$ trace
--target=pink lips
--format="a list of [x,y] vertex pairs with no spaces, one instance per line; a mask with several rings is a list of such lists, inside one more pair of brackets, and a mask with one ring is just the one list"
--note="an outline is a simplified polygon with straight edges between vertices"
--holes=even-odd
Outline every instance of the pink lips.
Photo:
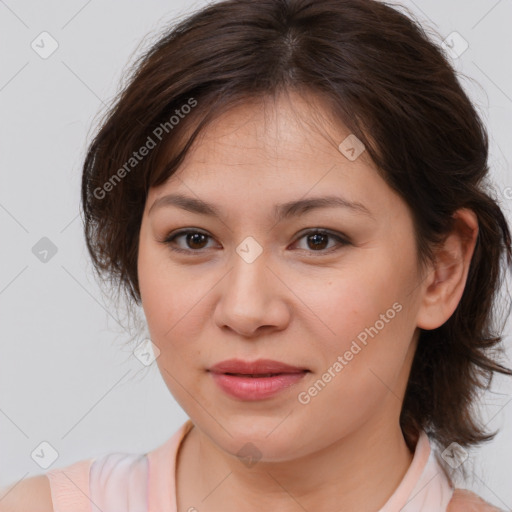
[[262,359],[251,362],[235,359],[231,359],[216,364],[209,369],[216,384],[229,395],[242,400],[259,400],[270,397],[300,381],[309,370],[285,364],[277,361]]

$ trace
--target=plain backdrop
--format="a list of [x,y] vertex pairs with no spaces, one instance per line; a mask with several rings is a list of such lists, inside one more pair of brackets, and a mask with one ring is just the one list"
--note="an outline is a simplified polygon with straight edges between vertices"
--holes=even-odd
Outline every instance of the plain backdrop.
[[[166,440],[187,418],[166,388],[155,364],[145,367],[131,352],[132,346],[93,276],[85,247],[79,210],[80,171],[86,147],[93,135],[98,114],[116,93],[123,73],[143,46],[169,23],[206,3],[181,0],[71,0],[27,1],[0,0],[0,227],[1,231],[0,298],[1,340],[0,363],[0,486],[45,472],[35,454],[44,452],[57,457],[49,468],[62,467],[82,459],[116,451],[142,454]],[[512,47],[512,1],[442,0],[403,1],[418,18],[463,54],[451,58],[464,86],[486,122],[491,140],[490,164],[497,193],[509,220],[512,200],[512,68],[510,54]],[[481,402],[482,414],[489,429],[500,429],[494,441],[470,452],[466,467],[471,469],[467,486],[504,510],[512,508],[512,379],[497,378],[493,393],[486,393]],[[512,354],[509,324],[505,332],[509,366]],[[503,310],[509,293],[503,290]]]

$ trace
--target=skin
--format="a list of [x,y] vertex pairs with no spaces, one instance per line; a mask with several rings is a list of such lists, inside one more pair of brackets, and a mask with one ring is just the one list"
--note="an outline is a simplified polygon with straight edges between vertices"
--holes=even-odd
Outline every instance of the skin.
[[[462,295],[479,226],[472,210],[458,210],[456,226],[438,253],[437,262],[421,273],[418,264],[411,213],[404,201],[382,180],[365,151],[352,162],[336,148],[350,133],[329,117],[320,99],[289,94],[270,104],[249,103],[223,113],[193,146],[179,170],[166,183],[149,191],[140,231],[138,269],[142,303],[152,340],[160,351],[157,363],[168,389],[195,424],[180,448],[177,466],[177,510],[219,511],[335,511],[379,510],[401,482],[412,460],[399,425],[399,415],[420,328],[433,329],[443,324],[453,313]],[[301,382],[268,399],[249,403],[227,396],[213,381],[208,367],[233,357],[248,360],[267,358],[310,369]],[[373,325],[397,302],[403,307],[308,404],[299,403],[298,394],[309,389],[365,329]],[[317,209],[277,223],[272,216],[274,204],[332,194],[364,204],[372,216],[344,208]],[[223,212],[221,218],[189,212],[174,206],[154,206],[155,201],[172,192],[212,202]],[[251,235],[264,251],[250,264],[235,249]],[[302,232],[318,228],[329,230],[349,240],[348,245],[326,236],[320,249]],[[261,452],[261,460],[249,468],[235,455],[249,441]],[[205,232],[209,237],[190,241],[184,235],[169,245],[161,242],[171,233],[184,228]],[[191,251],[185,255],[171,250],[172,246]],[[307,122],[322,114],[322,124]]]

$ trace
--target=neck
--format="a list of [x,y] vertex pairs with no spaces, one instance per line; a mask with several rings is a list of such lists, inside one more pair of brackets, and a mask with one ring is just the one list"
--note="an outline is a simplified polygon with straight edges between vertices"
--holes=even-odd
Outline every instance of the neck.
[[389,421],[379,421],[375,418],[325,448],[303,457],[279,462],[259,461],[249,469],[237,458],[219,448],[195,426],[189,433],[183,443],[177,475],[178,510],[187,510],[192,506],[203,512],[222,510],[226,512],[242,510],[249,512],[275,509],[285,512],[295,512],[302,509],[319,511],[340,510],[347,512],[366,510],[380,510],[399,485],[411,463],[413,456],[407,447],[399,425],[389,425]]

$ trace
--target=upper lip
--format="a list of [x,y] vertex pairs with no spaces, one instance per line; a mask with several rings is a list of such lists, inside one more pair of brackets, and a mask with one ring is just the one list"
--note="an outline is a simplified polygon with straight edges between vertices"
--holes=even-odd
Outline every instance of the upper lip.
[[246,361],[238,359],[230,359],[217,363],[208,370],[215,373],[256,374],[279,373],[297,373],[305,371],[309,371],[306,368],[298,367],[286,364],[278,361],[266,359],[260,359],[253,361]]

